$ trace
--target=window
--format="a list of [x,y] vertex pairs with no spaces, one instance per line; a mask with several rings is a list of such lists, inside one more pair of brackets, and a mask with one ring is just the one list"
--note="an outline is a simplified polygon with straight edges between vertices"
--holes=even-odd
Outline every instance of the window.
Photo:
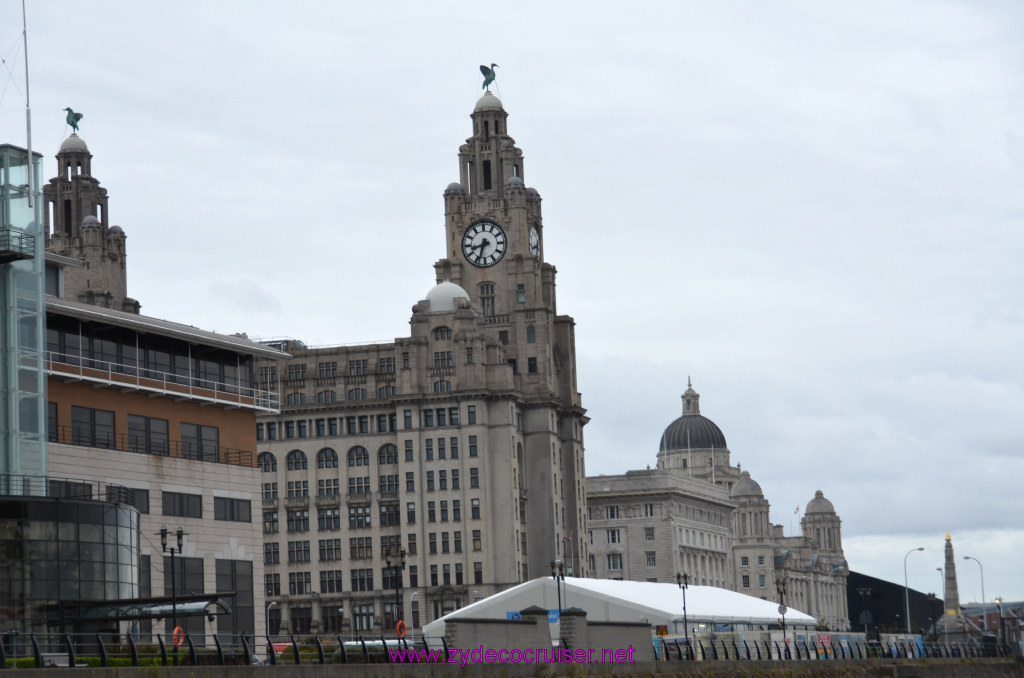
[[218,461],[219,441],[219,429],[215,426],[209,426],[182,422],[180,427],[181,435],[181,453],[184,458],[199,459],[207,461]]
[[287,470],[306,470],[308,466],[307,458],[304,452],[300,450],[293,450],[286,455],[286,466]]
[[750,577],[748,574],[744,574],[743,576],[742,574],[742,588],[746,588],[744,589],[750,588]]
[[357,388],[351,389],[347,392],[347,399],[350,401],[363,401],[367,399],[367,393],[366,389],[362,388]]
[[318,362],[318,378],[322,379],[335,378],[337,373],[337,361],[331,361],[329,362]]
[[369,476],[365,476],[361,477],[352,477],[348,479],[348,490],[349,494],[369,494],[371,491]]
[[395,370],[395,357],[383,357],[379,359],[379,365],[378,370],[380,374],[394,374]]
[[405,458],[406,461],[414,461],[413,440],[404,440]]
[[621,554],[607,554],[607,570],[622,570],[622,558]]
[[132,488],[132,494],[131,505],[135,507],[141,514],[150,514],[150,507],[149,490],[136,488]]
[[654,503],[646,503],[642,506],[644,506],[644,517],[654,517]]
[[435,340],[447,340],[451,339],[452,335],[451,328],[444,326],[436,327],[433,332]]
[[[409,565],[409,584],[410,588],[414,588],[418,587],[418,566],[414,565]],[[414,621],[414,626],[416,625]]]
[[531,344],[536,342],[536,331],[534,325],[528,325],[526,329],[526,341]]
[[433,393],[444,393],[451,392],[452,388],[451,386],[451,382],[446,380],[442,380],[433,383]]
[[310,543],[308,539],[301,541],[288,541],[288,562],[293,563],[310,562]]
[[452,351],[440,351],[438,352],[434,352],[434,369],[450,368],[453,364],[452,359]]
[[619,508],[616,504],[615,506],[606,506],[606,519],[619,519]]
[[646,562],[647,567],[656,567],[656,552],[650,551],[645,552]]
[[128,414],[128,442],[130,451],[160,455],[167,455],[169,451],[169,433],[168,420]]
[[409,353],[407,352],[403,352],[402,354],[402,358],[403,368],[408,369],[409,367]]
[[392,590],[400,588],[400,577],[396,575],[394,568],[388,567],[381,568],[382,590]]
[[397,447],[392,444],[386,444],[379,449],[378,456],[378,465],[398,464],[398,454]]
[[499,333],[499,342],[503,345],[508,345],[509,339],[509,334],[507,330],[500,330]]
[[349,366],[349,376],[365,376],[367,373],[367,368],[368,362],[365,358],[360,360],[351,360],[348,362]]
[[300,381],[305,379],[306,364],[294,364],[292,365],[288,365],[287,370],[287,381]]
[[759,587],[761,588],[765,588],[765,574],[760,574],[758,575],[759,583]]
[[275,564],[280,562],[279,543],[264,543],[264,556],[265,564]]
[[374,587],[373,584],[373,570],[369,568],[351,569],[351,591],[355,592],[360,591],[372,591]]
[[72,406],[72,444],[92,447],[107,448],[113,448],[115,441],[115,431],[114,412],[76,406]]
[[536,357],[528,357],[528,374],[537,374],[537,361]]
[[413,427],[412,420],[412,410],[404,410],[403,415],[403,421],[405,429],[410,429]]
[[474,570],[474,584],[483,584],[483,571],[482,562],[473,562]]
[[473,359],[473,350],[471,347],[467,347],[466,350],[466,360],[467,364],[471,364],[474,362]]
[[334,418],[330,418],[326,421],[328,422],[328,427],[329,435],[333,436],[337,436],[339,433],[339,420]]
[[337,478],[318,479],[318,496],[333,496],[340,495],[339,479]]
[[440,490],[447,490],[447,472],[444,470],[440,470],[438,473],[438,481]]
[[372,543],[372,538],[368,537],[361,537],[357,538],[350,538],[350,559],[354,560],[365,559],[373,558]]
[[281,592],[280,574],[265,574],[266,596],[279,596]]
[[476,407],[473,405],[469,405],[467,408],[467,418],[468,424],[476,424]]
[[406,491],[411,492],[415,491],[415,476],[414,472],[406,472]]
[[271,483],[263,483],[263,499],[268,500],[278,499],[278,483],[273,482]]
[[224,497],[214,497],[214,516],[215,520],[242,522],[251,522],[251,503],[249,500],[228,498]]
[[469,457],[477,457],[478,453],[477,436],[471,435],[469,438]]
[[400,535],[391,535],[389,536],[382,536],[380,539],[380,552],[383,554],[398,554],[401,548],[401,539]]
[[320,593],[338,593],[342,592],[342,588],[343,570],[329,570],[320,572]]
[[291,510],[287,511],[287,530],[290,532],[301,532],[309,530],[309,511],[304,508],[299,510]]
[[298,432],[298,438],[304,438],[308,437],[308,422],[305,420],[300,420],[297,422]]
[[425,439],[425,460],[434,460],[433,443],[433,439]]
[[338,468],[338,456],[336,451],[330,448],[324,448],[317,453],[317,468],[321,469]]
[[277,440],[277,424],[273,422],[266,423],[267,437],[268,440]]
[[395,503],[386,503],[380,505],[380,524],[384,526],[393,526],[400,525],[400,511],[399,504]]
[[426,473],[427,491],[435,491],[434,471],[427,471]]
[[438,459],[445,459],[446,457],[445,438],[437,438],[438,452]]
[[430,524],[436,522],[436,502],[431,501],[427,503],[427,519]]
[[478,468],[470,468],[470,488],[479,488],[479,473]]
[[364,447],[356,446],[349,450],[347,457],[348,467],[369,466],[369,456],[368,452]]
[[194,518],[202,518],[202,495],[192,494],[169,492],[162,492],[163,516],[187,517]]
[[323,539],[319,540],[319,560],[322,562],[339,561],[342,557],[341,546],[341,538]]
[[440,518],[441,522],[448,522],[449,511],[448,510],[448,501],[440,501]]
[[[372,631],[374,627],[374,604],[370,603],[366,603],[356,605],[352,616],[354,627],[354,631]],[[371,585],[372,583],[372,574],[371,576]],[[372,590],[372,586],[368,590]]]
[[[300,595],[312,593],[311,582],[311,573],[307,572],[289,572],[289,595]],[[299,622],[294,617],[299,608],[292,608],[293,626],[297,626]]]
[[480,501],[477,497],[471,500],[471,519],[480,519]]
[[451,472],[452,476],[452,489],[456,490],[460,489],[459,476],[459,470],[454,468]]
[[319,403],[333,403],[337,401],[337,395],[336,391],[328,389],[326,390],[318,391],[316,395],[317,401]]
[[482,551],[481,530],[472,530],[472,547],[473,551]]
[[428,554],[437,554],[437,533],[429,533],[428,538]]
[[398,492],[398,477],[397,473],[392,475],[385,475],[379,476],[378,490],[381,492]]
[[308,497],[308,481],[287,481],[287,496],[290,498]]
[[645,527],[644,530],[645,541],[651,542],[655,540],[654,531],[655,528],[651,527]]
[[[457,553],[462,553],[462,531],[455,531],[453,534],[454,552]],[[460,581],[456,583],[461,583]]]
[[740,565],[745,567],[749,565],[749,559],[746,555],[741,557],[741,561]]
[[387,385],[379,388],[378,391],[378,399],[384,399],[392,397],[397,394],[397,390],[395,386],[391,385]]
[[336,508],[318,508],[318,528],[321,530],[337,530],[341,528],[340,517],[340,509]]
[[610,529],[606,531],[607,539],[607,543],[612,544],[621,542],[620,535],[620,530],[616,529]]
[[286,401],[287,405],[301,405],[306,403],[306,397],[305,393],[299,392],[294,392],[286,394]]
[[491,316],[495,315],[495,285],[492,283],[484,283],[479,286],[479,290],[482,310],[484,316]]
[[273,472],[277,472],[277,463],[276,458],[272,453],[264,452],[259,454],[257,460],[257,464],[264,473]]
[[449,532],[442,532],[442,553],[450,553],[450,547]]
[[433,410],[426,410],[422,412],[422,417],[423,427],[434,427],[434,415]]
[[407,524],[415,524],[416,520],[416,514],[415,503],[409,502],[407,505]]
[[758,558],[758,565],[764,565],[764,557],[763,555],[759,555]]
[[360,528],[371,527],[372,521],[371,522],[370,506],[349,506],[349,528]]

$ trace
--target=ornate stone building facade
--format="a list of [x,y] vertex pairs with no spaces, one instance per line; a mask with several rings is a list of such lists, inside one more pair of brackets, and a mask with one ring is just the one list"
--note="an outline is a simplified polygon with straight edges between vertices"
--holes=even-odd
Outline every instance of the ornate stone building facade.
[[822,626],[837,631],[849,628],[846,594],[847,565],[842,551],[841,522],[833,507],[819,489],[806,507],[799,536],[785,536],[781,525],[770,524],[770,505],[749,472],[732,465],[724,434],[714,422],[700,414],[699,395],[690,384],[683,396],[683,413],[663,433],[655,469],[628,471],[624,475],[587,477],[589,566],[592,576],[649,581],[675,581],[677,573],[687,573],[690,583],[726,588],[769,600],[777,600],[817,618]]
[[434,264],[437,285],[411,309],[410,335],[385,344],[309,348],[294,340],[276,344],[292,357],[259,364],[260,383],[281,386],[282,413],[259,418],[267,595],[279,604],[271,609],[271,629],[392,632],[397,618],[416,628],[471,601],[545,573],[552,559],[586,562],[583,427],[587,421],[576,385],[574,321],[556,311],[555,268],[545,260],[540,194],[525,184],[524,156],[508,133],[506,112],[497,97],[485,93],[472,112],[472,135],[459,149],[459,179],[444,190],[443,257]]

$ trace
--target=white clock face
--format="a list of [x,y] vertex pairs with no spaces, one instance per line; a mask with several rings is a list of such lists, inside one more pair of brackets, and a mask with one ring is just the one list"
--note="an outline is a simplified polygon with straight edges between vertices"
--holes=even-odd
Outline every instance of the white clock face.
[[503,258],[508,244],[506,234],[498,225],[491,222],[483,221],[474,224],[467,229],[462,240],[462,251],[467,260],[472,264],[479,267],[488,267],[497,263]]
[[538,230],[535,226],[531,226],[529,234],[529,244],[530,252],[539,260],[541,255],[540,248],[540,238]]

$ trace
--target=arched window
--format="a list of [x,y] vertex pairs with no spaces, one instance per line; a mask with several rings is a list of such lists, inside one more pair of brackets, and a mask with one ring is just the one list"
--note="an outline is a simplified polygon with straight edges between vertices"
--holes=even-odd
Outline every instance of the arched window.
[[356,446],[349,450],[347,455],[348,465],[349,467],[362,466],[369,466],[369,456],[368,452],[364,447]]
[[257,464],[264,473],[277,471],[277,461],[275,455],[269,452],[263,452],[258,455],[257,460]]
[[366,389],[359,388],[349,390],[347,396],[349,401],[359,401],[367,399],[367,393]]
[[286,464],[287,470],[306,470],[308,467],[307,458],[304,452],[300,450],[292,450],[286,457]]
[[378,394],[379,399],[383,399],[395,396],[396,394],[396,387],[392,385],[387,385],[379,389]]
[[451,391],[451,382],[446,380],[435,382],[433,384],[433,391],[436,393],[445,393]]
[[336,402],[336,392],[332,390],[325,390],[317,393],[317,403],[329,403]]
[[286,401],[288,405],[301,405],[306,403],[306,397],[305,393],[298,392],[287,394]]
[[528,325],[526,329],[526,339],[527,343],[536,343],[536,333],[534,325]]
[[328,448],[324,448],[317,453],[317,469],[338,468],[338,456],[335,450]]
[[441,326],[434,329],[434,340],[447,340],[451,339],[452,333],[451,328],[445,326]]
[[398,464],[398,454],[397,447],[392,444],[386,444],[380,448],[378,454],[378,465],[394,464]]

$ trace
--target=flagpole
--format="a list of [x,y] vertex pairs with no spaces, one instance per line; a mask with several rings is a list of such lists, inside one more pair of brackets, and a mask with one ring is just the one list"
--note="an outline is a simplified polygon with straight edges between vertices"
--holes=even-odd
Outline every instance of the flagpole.
[[29,72],[27,38],[27,25],[25,0],[22,0],[23,26],[23,38],[25,69],[26,124],[26,142],[28,185],[28,204],[29,208],[34,208],[34,195],[35,189],[34,182],[33,159],[31,135],[31,115],[29,85]]

